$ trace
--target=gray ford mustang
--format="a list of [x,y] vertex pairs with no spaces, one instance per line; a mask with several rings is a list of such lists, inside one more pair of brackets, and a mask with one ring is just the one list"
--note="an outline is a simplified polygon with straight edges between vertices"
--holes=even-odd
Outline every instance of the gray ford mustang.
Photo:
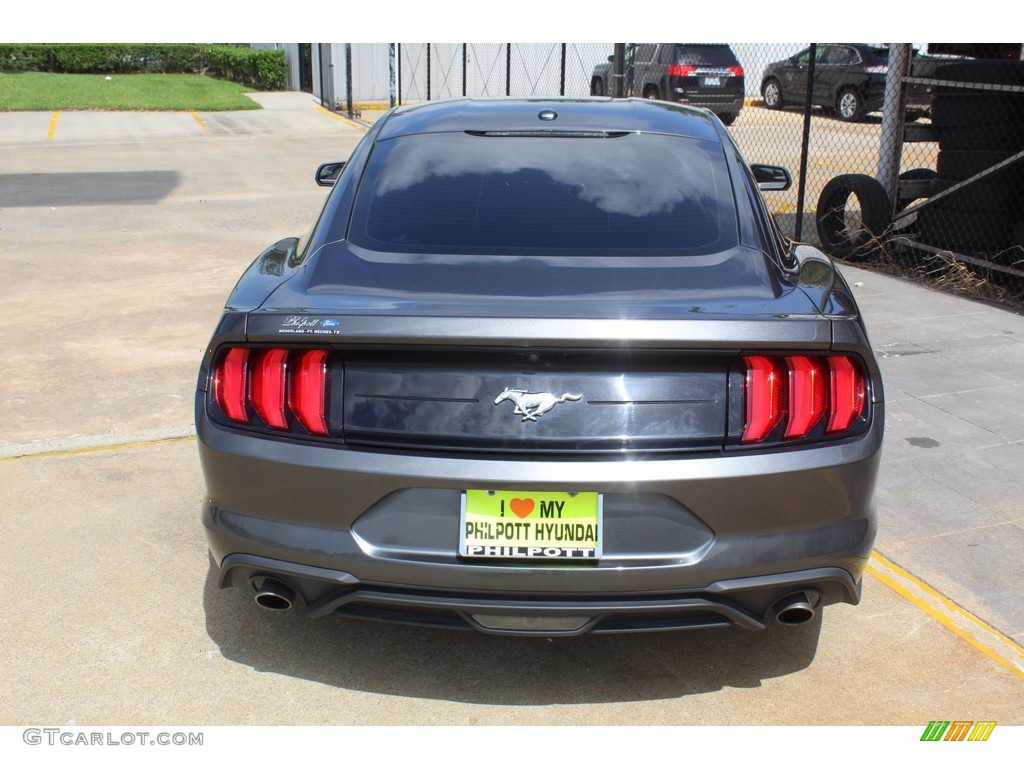
[[785,168],[747,165],[723,125],[708,111],[656,102],[597,99],[461,100],[402,107],[380,118],[346,162],[321,165],[316,180],[333,188],[310,235],[280,241],[258,257],[234,288],[201,366],[195,405],[200,457],[209,492],[201,513],[222,586],[246,588],[267,609],[302,607],[308,616],[338,615],[509,634],[570,635],[737,625],[752,629],[809,621],[827,603],[857,603],[876,528],[872,498],[883,435],[882,384],[859,311],[843,278],[826,255],[782,238],[758,191],[789,186]]

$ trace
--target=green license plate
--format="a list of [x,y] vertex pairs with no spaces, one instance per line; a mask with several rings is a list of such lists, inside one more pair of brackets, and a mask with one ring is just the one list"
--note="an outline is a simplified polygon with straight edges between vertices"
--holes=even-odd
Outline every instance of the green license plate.
[[460,520],[460,555],[467,557],[579,560],[596,560],[602,556],[602,496],[594,492],[577,493],[468,490],[463,493]]

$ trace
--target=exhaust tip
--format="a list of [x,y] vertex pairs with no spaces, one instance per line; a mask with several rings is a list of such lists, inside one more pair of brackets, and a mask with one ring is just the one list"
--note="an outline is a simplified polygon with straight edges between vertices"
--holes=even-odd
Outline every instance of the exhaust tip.
[[797,625],[804,624],[812,620],[815,615],[815,605],[821,597],[816,593],[799,592],[788,596],[779,601],[774,608],[775,619],[778,623],[786,625]]
[[261,583],[256,579],[253,583],[259,583],[255,597],[255,602],[262,608],[273,611],[288,611],[293,605],[297,596],[294,590],[286,585],[274,579],[264,578]]

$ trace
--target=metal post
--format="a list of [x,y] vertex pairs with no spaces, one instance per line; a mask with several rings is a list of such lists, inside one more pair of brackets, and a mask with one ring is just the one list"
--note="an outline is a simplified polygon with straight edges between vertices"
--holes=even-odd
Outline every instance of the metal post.
[[462,47],[462,95],[464,98],[467,94],[467,44],[463,42]]
[[329,104],[326,100],[326,83],[325,78],[326,70],[323,53],[324,44],[320,43],[317,48],[317,53],[319,66],[320,80],[320,90],[319,94],[321,107],[331,108]]
[[401,61],[401,44],[397,44],[397,60],[398,64],[397,91],[397,101],[400,106],[402,102],[402,84]]
[[903,78],[909,74],[911,51],[911,44],[889,44],[888,67],[884,95],[882,129],[878,166],[878,179],[887,192],[892,205],[891,212],[895,210],[898,191],[898,179],[903,140],[903,129],[905,118],[905,93],[903,87]]
[[803,218],[806,187],[807,165],[809,150],[809,140],[812,104],[813,86],[816,52],[816,43],[810,43],[809,54],[806,96],[806,106],[804,112],[804,117],[797,205],[795,230],[794,239],[798,241],[802,239]]
[[506,82],[505,95],[510,97],[511,93],[511,43],[506,43]]
[[345,49],[346,71],[346,91],[347,115],[350,119],[354,118],[352,79],[352,58],[351,43],[345,43]]
[[426,45],[426,100],[430,101],[431,83],[431,68],[430,49],[430,45],[428,42]]
[[396,105],[396,51],[394,43],[389,43],[389,107],[393,109]]
[[560,81],[560,96],[565,96],[566,57],[566,53],[567,45],[562,42],[561,47]]
[[612,76],[612,87],[610,95],[614,98],[622,98],[624,95],[624,56],[626,44],[622,43],[615,43],[613,51]]

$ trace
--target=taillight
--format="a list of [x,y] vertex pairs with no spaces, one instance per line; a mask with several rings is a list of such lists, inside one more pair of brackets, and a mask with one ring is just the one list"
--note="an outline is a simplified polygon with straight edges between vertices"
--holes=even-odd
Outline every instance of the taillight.
[[289,414],[310,433],[325,436],[329,434],[327,423],[328,352],[324,350],[252,349],[234,346],[219,356],[213,371],[214,400],[230,421],[251,424],[253,410],[268,428],[283,431],[289,430]]
[[788,370],[788,409],[789,417],[784,435],[787,439],[804,436],[816,426],[824,413],[826,405],[826,367],[821,359],[801,356],[786,357]]
[[214,377],[214,394],[217,404],[231,420],[249,424],[250,418],[247,406],[248,363],[250,350],[243,348],[231,348],[221,359],[215,370]]
[[325,399],[326,395],[326,364],[327,352],[323,350],[310,350],[298,354],[296,363],[289,377],[289,389],[288,402],[297,419],[312,434],[327,435]]
[[799,355],[781,356],[749,355],[744,357],[744,401],[745,423],[740,442],[747,444],[760,442],[775,432],[780,423],[784,424],[782,437],[786,440],[803,438],[815,431],[826,417],[825,435],[836,435],[850,429],[864,412],[866,397],[866,382],[862,367],[852,358],[844,355],[811,356]]
[[696,73],[697,67],[692,65],[684,65],[674,64],[667,67],[667,74],[671,76],[687,77],[692,76]]
[[288,350],[282,349],[269,349],[260,353],[252,365],[251,400],[258,415],[271,428],[283,430],[287,429],[287,420],[285,412],[285,397]]
[[735,65],[728,67],[728,71],[735,77],[744,77],[744,71],[742,66]]
[[745,386],[746,398],[746,424],[742,442],[756,442],[763,439],[772,432],[783,416],[783,410],[784,370],[775,359],[761,356],[749,356],[744,359],[747,365]]
[[827,432],[832,433],[848,429],[863,411],[865,398],[865,382],[858,369],[845,357],[829,358],[831,398],[830,396],[831,409]]

